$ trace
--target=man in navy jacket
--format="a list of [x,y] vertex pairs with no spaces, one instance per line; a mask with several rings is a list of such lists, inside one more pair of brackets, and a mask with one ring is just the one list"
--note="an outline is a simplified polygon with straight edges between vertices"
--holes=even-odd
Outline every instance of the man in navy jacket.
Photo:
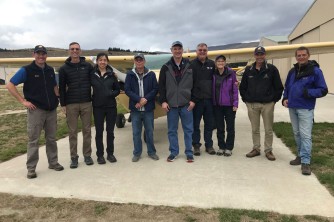
[[156,153],[156,151],[153,140],[154,120],[155,98],[157,94],[158,90],[158,85],[156,76],[154,72],[149,70],[145,66],[145,59],[144,55],[140,53],[134,56],[134,60],[135,68],[128,72],[126,77],[125,84],[125,92],[129,99],[129,108],[131,111],[131,115],[133,134],[133,138],[134,148],[132,162],[138,162],[141,156],[142,152],[142,142],[141,138],[142,126],[144,125],[146,140],[148,156],[154,160],[160,160]]
[[295,55],[297,62],[289,72],[286,80],[282,103],[285,107],[289,108],[289,113],[297,148],[297,158],[289,162],[292,165],[302,165],[301,170],[303,175],[310,175],[311,171],[310,164],[311,160],[312,140],[312,131],[315,105],[316,99],[324,96],[329,92],[322,72],[318,64],[314,61],[309,60],[310,56],[309,49],[305,47],[301,47],[296,50]]

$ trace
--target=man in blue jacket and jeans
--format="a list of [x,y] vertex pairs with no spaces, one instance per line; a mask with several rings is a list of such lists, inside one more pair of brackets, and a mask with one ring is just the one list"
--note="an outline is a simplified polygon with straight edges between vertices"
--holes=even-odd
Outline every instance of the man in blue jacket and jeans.
[[322,72],[318,65],[315,61],[309,60],[310,56],[308,48],[304,47],[300,47],[296,50],[295,55],[297,62],[289,72],[286,80],[282,103],[285,107],[289,108],[289,113],[297,148],[297,158],[289,162],[292,165],[301,165],[301,170],[303,175],[310,175],[311,171],[310,164],[311,160],[312,140],[312,132],[314,113],[316,98],[324,97],[329,92]]
[[139,53],[134,56],[134,60],[135,68],[128,72],[126,77],[125,84],[125,94],[130,98],[129,104],[129,108],[131,111],[131,115],[133,134],[133,138],[134,148],[132,162],[138,162],[141,156],[142,152],[142,142],[141,138],[142,126],[144,125],[148,155],[151,159],[155,160],[159,160],[154,144],[153,140],[154,120],[155,98],[157,94],[158,90],[158,85],[156,76],[154,72],[149,70],[145,66],[145,58],[143,54]]

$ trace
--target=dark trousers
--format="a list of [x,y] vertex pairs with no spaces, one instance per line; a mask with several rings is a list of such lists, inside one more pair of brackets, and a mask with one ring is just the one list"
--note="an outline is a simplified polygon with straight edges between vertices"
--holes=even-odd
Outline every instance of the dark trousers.
[[[235,134],[235,120],[236,112],[234,111],[232,106],[214,106],[213,108],[217,129],[217,133],[218,145],[220,149],[224,149],[233,150],[234,146]],[[227,133],[226,140],[225,139],[225,122],[226,124],[226,129]]]
[[97,151],[96,150],[96,155],[99,157],[104,155],[103,133],[104,129],[104,120],[106,120],[107,143],[107,148],[106,150],[108,155],[113,155],[114,151],[114,130],[116,119],[117,113],[117,109],[116,107],[110,108],[105,108],[93,107],[94,123],[95,123],[96,135],[95,139]]
[[192,144],[195,145],[200,145],[200,141],[201,137],[200,132],[200,123],[203,116],[204,124],[204,135],[205,147],[208,148],[213,147],[212,135],[213,127],[213,109],[212,100],[210,99],[203,99],[196,103],[196,104],[193,110],[193,117],[194,129],[192,137]]

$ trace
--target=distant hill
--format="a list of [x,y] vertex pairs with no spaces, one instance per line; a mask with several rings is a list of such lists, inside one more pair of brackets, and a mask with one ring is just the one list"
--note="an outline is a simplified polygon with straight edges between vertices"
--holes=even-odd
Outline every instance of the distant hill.
[[[208,46],[208,50],[210,51],[217,50],[236,49],[243,48],[250,48],[254,47],[254,48],[258,46],[259,44],[259,42],[250,42],[246,43],[235,43],[223,45],[213,46]],[[195,52],[196,50],[195,48],[194,50],[190,50],[190,52]]]

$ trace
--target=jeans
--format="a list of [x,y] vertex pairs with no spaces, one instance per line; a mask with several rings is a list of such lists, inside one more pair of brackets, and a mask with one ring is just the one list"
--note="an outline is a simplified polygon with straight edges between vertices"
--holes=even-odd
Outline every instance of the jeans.
[[142,141],[141,137],[142,131],[142,126],[144,125],[146,139],[147,151],[148,155],[152,155],[156,153],[156,151],[153,140],[154,120],[154,112],[152,111],[148,112],[144,111],[143,112],[139,111],[132,111],[131,113],[131,117],[133,133],[133,138],[134,148],[133,155],[136,156],[141,156],[142,152]]
[[295,141],[297,146],[298,156],[301,157],[301,163],[308,164],[310,164],[311,159],[312,141],[312,129],[313,125],[314,109],[309,110],[307,109],[299,109],[289,108],[289,113],[294,135]]
[[208,148],[213,147],[212,133],[213,129],[213,109],[212,100],[210,99],[203,99],[196,103],[196,105],[193,110],[193,114],[194,130],[192,137],[192,144],[195,145],[200,145],[200,141],[201,137],[200,132],[200,123],[203,116],[204,124],[204,135],[205,147]]
[[[220,149],[224,149],[233,150],[234,146],[235,136],[235,120],[236,112],[234,111],[232,106],[214,106],[214,112],[217,129],[217,133],[218,145]],[[227,135],[225,141],[225,121],[226,123],[226,129]]]
[[104,154],[103,134],[104,128],[104,120],[106,120],[107,143],[107,148],[106,150],[108,155],[113,155],[114,153],[114,131],[117,113],[117,109],[116,107],[110,108],[105,108],[93,107],[94,122],[95,124],[96,134],[95,138],[96,146],[97,149],[96,154],[98,157],[102,157]]
[[273,137],[273,132],[274,110],[275,102],[265,103],[248,103],[247,101],[246,105],[248,110],[248,116],[251,123],[252,131],[253,149],[260,151],[261,144],[260,139],[260,117],[262,116],[265,133],[264,146],[264,150],[266,153],[272,151]]
[[192,111],[187,110],[188,106],[182,106],[184,107],[171,108],[167,113],[168,134],[169,144],[170,142],[169,149],[171,154],[175,156],[179,154],[178,132],[179,116],[181,119],[181,121],[184,134],[185,153],[188,157],[188,155],[193,155],[192,146],[193,123],[193,115]]

